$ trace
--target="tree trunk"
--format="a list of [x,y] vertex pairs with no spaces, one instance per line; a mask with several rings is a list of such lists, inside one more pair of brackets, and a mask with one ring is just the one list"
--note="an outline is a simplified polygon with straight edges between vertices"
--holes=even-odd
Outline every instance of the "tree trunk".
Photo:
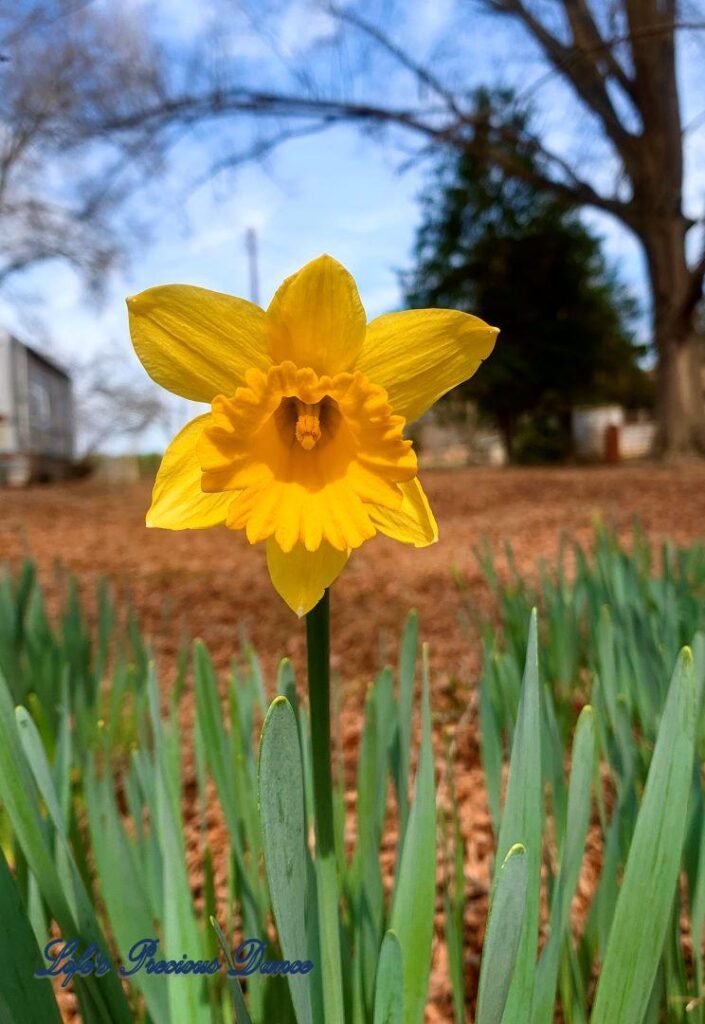
[[653,297],[653,337],[658,356],[657,379],[657,407],[658,429],[656,444],[657,453],[667,459],[705,455],[705,400],[702,355],[696,328],[695,306],[692,300],[692,278],[685,256],[685,222],[680,215],[650,224],[643,237]]
[[703,394],[703,367],[699,339],[692,328],[686,335],[680,336],[674,331],[656,337],[659,353],[659,366],[657,395],[659,428],[656,445],[658,453],[666,458],[678,458],[705,454],[705,398]]

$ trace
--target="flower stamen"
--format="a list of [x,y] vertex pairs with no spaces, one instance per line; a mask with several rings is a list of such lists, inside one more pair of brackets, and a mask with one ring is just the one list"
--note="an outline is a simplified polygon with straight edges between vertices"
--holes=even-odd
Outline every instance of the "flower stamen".
[[320,403],[314,404],[303,403],[300,399],[295,399],[297,418],[295,428],[296,439],[304,450],[309,451],[315,447],[321,436],[320,414],[321,408]]

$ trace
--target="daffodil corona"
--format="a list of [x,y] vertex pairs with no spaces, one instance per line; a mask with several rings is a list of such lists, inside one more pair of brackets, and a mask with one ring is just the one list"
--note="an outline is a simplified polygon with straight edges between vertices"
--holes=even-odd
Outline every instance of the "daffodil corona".
[[246,300],[190,286],[172,285],[152,288],[128,300],[131,337],[137,353],[148,373],[162,386],[186,398],[209,403],[211,411],[191,421],[170,443],[157,476],[147,525],[175,530],[204,528],[221,524],[244,531],[250,543],[265,542],[270,576],[278,592],[300,616],[310,611],[343,568],[351,552],[378,532],[421,548],[438,539],[436,522],[417,477],[417,463],[410,441],[403,437],[404,424],[418,417],[449,389],[471,376],[492,350],[498,330],[469,314],[451,310],[412,310],[380,316],[368,324],[353,277],[330,256],[321,256],[284,281],[266,311]]

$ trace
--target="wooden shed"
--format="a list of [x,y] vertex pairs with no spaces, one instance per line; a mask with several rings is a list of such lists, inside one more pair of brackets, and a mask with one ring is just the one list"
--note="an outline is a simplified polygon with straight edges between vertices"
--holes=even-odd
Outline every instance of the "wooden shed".
[[46,355],[0,329],[0,484],[22,486],[33,481],[49,481],[67,477],[74,457],[74,410],[71,379],[67,371]]

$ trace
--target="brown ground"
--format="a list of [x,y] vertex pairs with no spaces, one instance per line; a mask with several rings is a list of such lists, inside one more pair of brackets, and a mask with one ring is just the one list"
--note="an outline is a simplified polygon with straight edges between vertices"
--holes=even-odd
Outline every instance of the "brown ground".
[[[354,768],[363,688],[380,661],[380,634],[391,659],[405,614],[414,606],[420,613],[422,638],[430,643],[437,732],[456,733],[458,787],[467,842],[468,978],[473,988],[482,927],[491,840],[472,717],[461,715],[471,699],[479,668],[479,642],[468,639],[457,625],[462,602],[451,574],[456,569],[465,577],[473,603],[481,610],[491,610],[491,601],[471,549],[485,535],[496,549],[506,540],[512,541],[519,568],[533,567],[539,557],[554,557],[562,529],[587,542],[597,515],[627,532],[635,515],[654,540],[666,534],[683,543],[705,535],[705,465],[667,468],[644,464],[634,467],[439,471],[426,473],[423,480],[440,526],[441,543],[420,552],[379,537],[356,553],[333,591],[333,657],[343,683],[343,740],[350,774]],[[244,627],[270,670],[281,655],[289,654],[300,667],[304,648],[302,626],[270,588],[262,552],[224,529],[177,534],[143,528],[143,519],[150,495],[147,485],[106,488],[88,482],[14,492],[0,491],[0,562],[30,553],[38,560],[51,595],[57,592],[51,565],[58,559],[87,586],[106,574],[130,597],[157,651],[167,680],[171,659],[183,635],[203,637],[220,668],[225,668]],[[437,945],[428,1024],[451,1021],[444,949]]]

